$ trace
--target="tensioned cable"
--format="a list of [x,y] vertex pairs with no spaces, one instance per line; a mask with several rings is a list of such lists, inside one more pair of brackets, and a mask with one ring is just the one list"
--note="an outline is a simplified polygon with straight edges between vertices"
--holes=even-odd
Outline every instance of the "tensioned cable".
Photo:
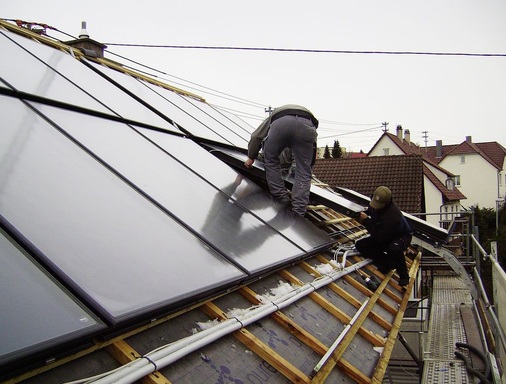
[[343,136],[356,133],[368,131],[375,130],[383,127],[381,126],[378,126],[374,127],[361,130],[359,130],[351,132],[343,133],[328,136],[318,137],[321,139],[330,138],[338,136]]
[[245,47],[223,46],[210,46],[188,45],[163,45],[141,44],[117,43],[105,43],[106,45],[111,46],[137,47],[142,48],[159,48],[182,49],[196,49],[219,50],[261,51],[286,52],[320,53],[343,54],[368,54],[391,55],[418,55],[441,56],[460,56],[483,57],[506,57],[506,53],[477,53],[455,52],[434,52],[412,51],[379,51],[345,50],[308,49],[292,48],[279,48],[257,47]]
[[[146,65],[108,50],[107,51],[108,53],[146,68],[162,74],[185,82],[185,83],[192,84],[198,87],[192,89],[203,89],[214,92],[219,94],[214,96],[220,96],[220,97],[228,96],[229,100],[236,101],[240,101],[246,104],[253,106],[260,107],[264,107],[264,105],[234,96],[202,85],[189,81],[173,75],[167,73],[152,67]],[[136,69],[131,67],[130,67],[132,69]],[[178,85],[183,85],[182,83]],[[225,95],[221,96],[220,95]]]

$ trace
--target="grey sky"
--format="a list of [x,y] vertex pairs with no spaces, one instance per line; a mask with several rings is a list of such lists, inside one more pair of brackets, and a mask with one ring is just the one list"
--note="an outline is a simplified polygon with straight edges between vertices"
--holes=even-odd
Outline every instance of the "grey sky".
[[[287,103],[301,104],[311,109],[320,120],[319,145],[332,144],[335,138],[350,151],[368,151],[381,134],[381,122],[389,122],[390,133],[400,124],[411,132],[411,140],[425,146],[424,131],[431,146],[440,138],[446,144],[460,143],[469,135],[476,142],[497,141],[506,147],[506,57],[489,57],[322,53],[122,47],[110,44],[108,50],[162,71],[157,76],[182,86],[182,79],[251,102],[246,104],[208,94],[206,89],[186,83],[211,103],[254,115],[257,119],[246,119],[255,127],[265,115],[264,108]],[[333,0],[317,1],[273,1],[259,0],[252,2],[226,0],[204,1],[110,1],[1,0],[0,17],[45,23],[62,31],[77,36],[84,20],[91,38],[105,43],[216,46],[345,51],[390,51],[506,54],[506,4],[505,0],[347,1]],[[61,34],[48,33],[64,40]],[[107,52],[106,57],[118,59]]]

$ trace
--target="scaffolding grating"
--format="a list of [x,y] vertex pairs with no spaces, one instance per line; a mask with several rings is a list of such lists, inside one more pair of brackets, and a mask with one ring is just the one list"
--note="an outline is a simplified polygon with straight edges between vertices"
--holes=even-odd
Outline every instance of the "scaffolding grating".
[[[431,310],[427,344],[424,354],[424,365],[422,382],[433,383],[465,383],[472,382],[467,374],[464,363],[455,356],[456,342],[467,343],[462,316],[461,309],[472,304],[472,299],[463,282],[456,276],[435,276],[433,283],[433,302]],[[465,355],[470,356],[466,350]]]

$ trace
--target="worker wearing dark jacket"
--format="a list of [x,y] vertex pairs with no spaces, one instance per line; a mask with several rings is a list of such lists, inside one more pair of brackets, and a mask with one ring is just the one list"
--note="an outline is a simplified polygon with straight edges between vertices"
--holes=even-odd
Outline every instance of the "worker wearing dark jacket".
[[403,286],[409,284],[409,276],[404,256],[405,251],[411,242],[412,236],[412,231],[402,213],[392,200],[392,194],[389,188],[380,185],[376,190],[371,200],[369,208],[364,212],[360,213],[359,221],[362,223],[369,233],[368,237],[361,239],[356,242],[356,249],[366,257],[371,258],[382,273],[387,273],[394,267],[399,275],[399,285]]
[[[307,205],[309,200],[312,170],[314,164],[316,152],[316,142],[318,121],[310,111],[304,107],[297,105],[289,104],[275,109],[270,116],[261,123],[251,136],[248,146],[248,158],[244,165],[249,169],[253,164],[254,160],[258,157],[259,151],[263,146],[264,161],[266,178],[269,189],[274,198],[284,204],[291,205],[294,212],[301,216],[305,214]],[[295,162],[295,177],[290,197],[290,191],[286,188],[282,176],[279,156],[287,148],[291,148]]]

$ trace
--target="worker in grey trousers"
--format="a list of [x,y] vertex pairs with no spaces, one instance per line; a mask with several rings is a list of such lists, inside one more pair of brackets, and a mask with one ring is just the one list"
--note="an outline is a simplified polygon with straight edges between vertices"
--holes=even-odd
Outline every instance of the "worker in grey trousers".
[[[284,204],[292,206],[292,210],[300,216],[304,216],[309,199],[312,171],[316,155],[316,144],[318,121],[310,111],[303,106],[289,104],[275,109],[268,118],[264,120],[251,136],[248,146],[248,158],[244,165],[248,168],[252,166],[262,147],[263,149],[265,170],[267,183],[270,191],[274,198]],[[291,149],[295,162],[295,178],[290,197],[290,192],[285,186],[282,176],[279,156],[287,148]]]

